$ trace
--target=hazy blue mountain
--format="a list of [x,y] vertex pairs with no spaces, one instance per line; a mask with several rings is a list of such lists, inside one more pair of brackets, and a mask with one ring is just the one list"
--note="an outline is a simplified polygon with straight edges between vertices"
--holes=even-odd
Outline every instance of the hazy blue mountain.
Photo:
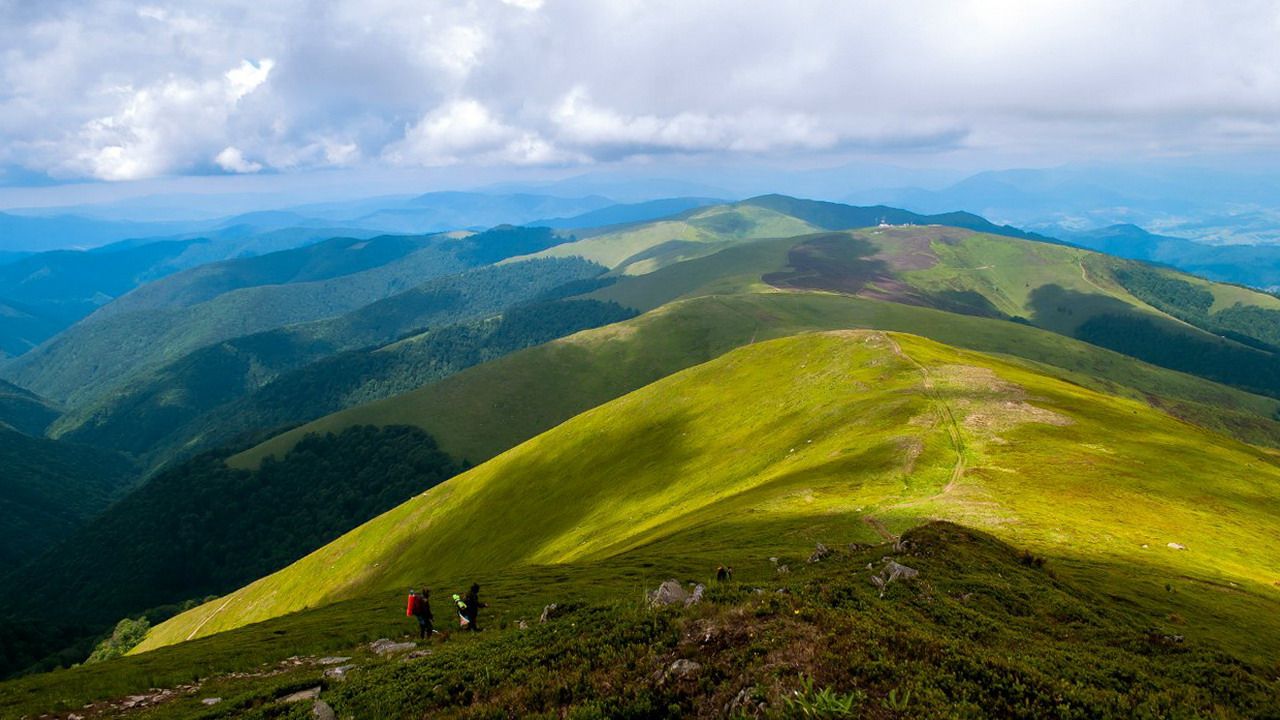
[[935,213],[963,209],[999,222],[1038,229],[1052,226],[1082,230],[1128,223],[1193,239],[1254,244],[1280,241],[1280,213],[1274,210],[1280,203],[1280,180],[1271,174],[1248,171],[1148,164],[1131,166],[1070,166],[1042,169],[1012,169],[978,173],[939,190],[908,187],[854,191],[843,198],[854,203],[883,203],[920,212]]
[[527,224],[540,218],[575,215],[613,205],[613,200],[599,196],[566,198],[532,194],[495,195],[467,192],[433,192],[407,199],[401,203],[350,219],[360,227],[373,227],[389,232],[419,233],[464,228],[478,229],[503,224]]
[[1210,279],[1265,288],[1280,288],[1280,245],[1210,245],[1181,238],[1154,234],[1132,224],[1118,224],[1089,231],[1072,231],[1060,228],[1049,232],[1073,244],[1117,256],[1166,264]]
[[89,248],[132,237],[155,236],[187,231],[191,228],[185,223],[144,223],[128,221],[105,221],[73,216],[56,216],[32,217],[0,212],[0,251],[40,251],[67,248]]

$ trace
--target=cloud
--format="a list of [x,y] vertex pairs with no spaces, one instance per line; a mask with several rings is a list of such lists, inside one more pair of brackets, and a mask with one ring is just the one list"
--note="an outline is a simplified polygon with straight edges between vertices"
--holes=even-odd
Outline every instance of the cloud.
[[[204,80],[172,76],[150,86],[138,88],[128,85],[107,89],[106,94],[115,98],[115,110],[109,114],[91,119],[57,141],[57,146],[66,156],[50,170],[53,174],[72,176],[82,175],[105,180],[128,180],[155,176],[190,168],[199,156],[208,157],[208,149],[220,144],[227,132],[227,125],[239,102],[265,82],[273,64],[269,58],[256,63],[245,61],[224,73],[221,78]],[[247,168],[254,164],[245,162],[236,148],[228,147],[214,159],[218,166],[233,172],[253,172]]]
[[241,150],[232,146],[227,146],[215,156],[214,161],[217,165],[228,172],[237,173],[256,173],[264,167],[259,163],[246,160]]
[[466,98],[452,101],[429,113],[406,130],[403,139],[387,148],[384,157],[394,165],[447,166],[469,161],[485,163],[536,164],[552,164],[569,160],[537,134],[500,122],[484,105],[473,99]]
[[661,156],[795,158],[809,163],[852,155],[1020,156],[1053,161],[1229,150],[1280,150],[1280,7],[1264,0],[1123,3],[1095,0],[839,3],[769,4],[722,0],[586,3],[523,0],[459,3],[431,0],[151,1],[141,7],[112,0],[0,4],[0,165],[62,178],[124,179],[215,172],[369,166],[558,165],[642,161]]

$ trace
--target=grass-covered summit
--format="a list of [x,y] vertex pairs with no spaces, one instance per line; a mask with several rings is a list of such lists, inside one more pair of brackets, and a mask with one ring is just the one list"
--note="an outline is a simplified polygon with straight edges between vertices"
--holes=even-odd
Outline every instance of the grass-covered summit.
[[[1276,519],[1280,506],[1280,466],[1271,454],[1183,423],[1140,402],[1092,391],[1008,361],[897,333],[847,331],[797,336],[745,346],[595,408],[392,510],[285,569],[157,627],[140,649],[150,649],[347,599],[392,591],[414,583],[524,567],[596,563],[638,552],[676,564],[681,558],[766,557],[823,542],[872,541],[935,517],[960,521],[1050,556],[1062,565],[1158,611],[1183,615],[1186,634],[1252,653],[1277,636],[1275,582],[1280,572]],[[1174,581],[1186,588],[1174,598],[1163,589]]]

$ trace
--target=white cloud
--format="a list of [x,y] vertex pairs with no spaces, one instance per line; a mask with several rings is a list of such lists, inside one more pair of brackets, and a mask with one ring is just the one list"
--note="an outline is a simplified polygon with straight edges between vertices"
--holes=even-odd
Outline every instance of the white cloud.
[[397,165],[447,166],[472,161],[485,163],[544,164],[562,162],[568,159],[548,142],[536,134],[502,122],[486,107],[474,99],[466,98],[449,102],[427,114],[419,121],[406,129],[403,139],[387,148],[385,159]]
[[260,171],[263,167],[260,163],[249,161],[245,159],[241,150],[233,146],[227,146],[215,156],[214,161],[217,165],[228,172],[237,173],[255,173]]
[[245,60],[237,67],[227,71],[225,75],[228,85],[228,95],[234,102],[255,90],[265,83],[274,65],[274,61],[270,58],[264,58],[255,63]]
[[0,163],[63,177],[123,179],[218,170],[217,156],[230,146],[266,170],[384,163],[441,165],[590,163],[661,154],[814,156],[845,153],[1023,153],[1048,160],[1232,149],[1280,151],[1280,12],[1269,0],[1120,3],[1104,0],[829,3],[774,4],[721,0],[586,3],[515,0],[458,3],[441,0],[303,0],[202,2],[81,0],[74,13],[59,3],[0,3]]
[[[61,175],[83,175],[105,180],[129,180],[161,175],[186,169],[209,157],[224,140],[228,122],[239,102],[263,84],[272,67],[270,58],[255,63],[246,61],[216,79],[202,81],[180,77],[169,77],[151,86],[136,89],[131,86],[108,88],[104,94],[118,98],[118,104],[110,114],[88,120],[79,128],[57,142],[65,157],[51,171]],[[236,148],[227,146],[214,160],[218,166],[233,172],[254,172],[262,166],[245,162]]]

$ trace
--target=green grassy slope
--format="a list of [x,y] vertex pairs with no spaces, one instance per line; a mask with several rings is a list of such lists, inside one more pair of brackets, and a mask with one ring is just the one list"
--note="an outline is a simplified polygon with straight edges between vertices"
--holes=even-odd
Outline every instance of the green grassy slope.
[[[795,552],[814,536],[863,541],[934,518],[957,519],[1080,567],[1122,567],[1130,586],[1186,577],[1211,586],[1231,586],[1240,599],[1222,600],[1224,615],[1274,608],[1280,553],[1280,464],[1273,455],[1180,422],[1137,401],[1105,395],[993,357],[950,348],[915,336],[843,331],[758,343],[673,375],[581,415],[388,512],[283,570],[154,629],[141,649],[155,648],[300,610],[433,579],[465,576],[470,570],[600,561],[644,547],[671,558],[694,546],[698,555]],[[1216,632],[1233,643],[1255,643],[1245,625],[1215,628],[1213,618],[1188,619],[1188,632]]]
[[643,274],[668,265],[712,253],[745,240],[773,237],[787,237],[814,232],[817,227],[792,216],[759,207],[743,205],[720,205],[693,210],[671,219],[626,226],[600,234],[591,234],[579,240],[542,251],[539,255],[557,257],[581,256],[624,274]]
[[[479,463],[577,414],[679,370],[706,361],[742,345],[811,330],[874,328],[915,333],[966,348],[1010,355],[1042,364],[1041,370],[1089,387],[1146,400],[1195,423],[1256,443],[1280,446],[1280,425],[1273,420],[1280,402],[1149,365],[1070,338],[1009,321],[963,316],[927,308],[832,294],[770,293],[699,297],[670,304],[630,321],[576,335],[479,366],[411,392],[330,415],[280,435],[229,460],[236,467],[255,467],[265,456],[281,456],[308,432],[337,432],[354,425],[414,425],[436,437],[446,452]],[[686,263],[659,272],[680,272]]]

